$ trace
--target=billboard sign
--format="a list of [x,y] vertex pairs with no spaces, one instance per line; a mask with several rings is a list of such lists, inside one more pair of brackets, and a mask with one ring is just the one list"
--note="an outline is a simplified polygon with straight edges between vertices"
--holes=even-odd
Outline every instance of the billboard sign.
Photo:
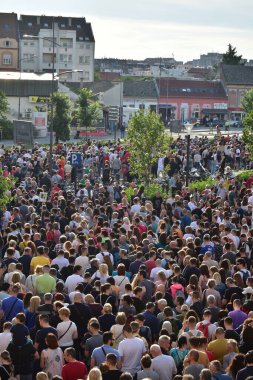
[[14,134],[14,143],[18,145],[21,144],[25,145],[28,147],[33,147],[33,138],[34,126],[32,122],[31,121],[21,120],[13,120]]

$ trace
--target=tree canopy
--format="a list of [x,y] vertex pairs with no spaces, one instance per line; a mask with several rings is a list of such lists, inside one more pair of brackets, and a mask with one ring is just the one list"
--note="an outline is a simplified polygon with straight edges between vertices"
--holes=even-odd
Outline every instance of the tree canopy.
[[223,56],[222,63],[230,65],[237,65],[241,64],[242,55],[237,55],[237,51],[236,47],[233,47],[230,43],[228,46],[228,49],[224,55],[223,53]]
[[56,141],[62,140],[65,141],[69,139],[70,137],[70,120],[71,122],[70,113],[70,103],[67,95],[57,92],[52,95],[53,107],[54,107],[53,118],[53,130],[56,134]]
[[140,110],[139,112],[135,113],[129,124],[127,135],[127,144],[130,155],[130,170],[132,174],[136,175],[147,183],[149,183],[151,176],[151,171],[152,167],[157,161],[159,157],[163,157],[168,150],[171,143],[171,139],[166,132],[164,125],[160,118],[156,113],[149,110]]
[[80,90],[79,97],[77,103],[77,111],[76,109],[77,120],[80,127],[84,127],[88,128],[92,126],[98,121],[100,113],[100,106],[98,102],[97,101],[93,101],[94,95],[92,91],[86,88],[84,88]]
[[253,158],[253,89],[247,92],[242,102],[242,105],[246,115],[243,120],[244,127],[243,132],[243,139],[245,142],[251,158]]

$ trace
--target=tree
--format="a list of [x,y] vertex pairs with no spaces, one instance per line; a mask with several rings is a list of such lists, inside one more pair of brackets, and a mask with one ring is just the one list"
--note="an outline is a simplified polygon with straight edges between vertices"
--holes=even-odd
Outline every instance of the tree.
[[100,114],[100,106],[98,102],[97,101],[93,101],[94,97],[94,95],[92,91],[86,88],[84,88],[80,90],[79,97],[77,103],[77,119],[80,126],[81,127],[86,127],[86,130],[87,129],[92,126],[98,121]]
[[253,158],[253,90],[249,90],[244,97],[243,102],[242,100],[242,105],[246,115],[243,120],[244,127],[243,132],[243,139],[246,144],[249,153],[251,158]]
[[223,55],[222,63],[230,65],[239,65],[241,61],[242,57],[242,55],[237,55],[237,52],[236,47],[234,47],[230,44],[229,43],[227,52],[224,54]]
[[15,181],[13,177],[9,175],[6,177],[4,177],[1,170],[0,171],[0,210],[2,211],[6,209],[7,202],[8,203],[11,199],[11,190],[14,186],[15,185]]
[[157,162],[158,158],[164,156],[168,150],[172,140],[167,134],[163,123],[160,118],[161,117],[154,112],[142,110],[136,113],[135,113],[129,124],[127,136],[127,144],[130,155],[130,172],[142,179],[148,184],[150,180],[152,166]]
[[6,96],[4,92],[0,90],[0,121],[5,120],[6,120],[6,114],[8,110],[8,101]]
[[52,95],[51,100],[52,103],[53,101],[53,130],[56,134],[56,143],[60,140],[67,141],[70,137],[70,120],[71,122],[70,113],[70,103],[68,98],[67,95],[57,92],[56,92]]

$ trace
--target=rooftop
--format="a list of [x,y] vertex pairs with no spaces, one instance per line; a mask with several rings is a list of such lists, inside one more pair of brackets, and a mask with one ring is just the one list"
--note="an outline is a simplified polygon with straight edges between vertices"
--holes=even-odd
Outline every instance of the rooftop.
[[226,84],[247,85],[253,85],[253,67],[251,66],[237,65],[221,65],[221,72],[223,77]]
[[128,97],[152,98],[158,98],[159,95],[158,92],[157,86],[155,80],[136,81],[130,80],[129,81],[125,81],[123,85],[123,96]]
[[17,41],[18,37],[18,31],[17,14],[13,12],[14,13],[0,13],[0,38],[7,38],[5,37],[16,39]]

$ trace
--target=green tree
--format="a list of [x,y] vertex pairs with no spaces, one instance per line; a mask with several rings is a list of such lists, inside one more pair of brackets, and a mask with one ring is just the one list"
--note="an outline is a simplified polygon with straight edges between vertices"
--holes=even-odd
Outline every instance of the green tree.
[[4,92],[0,90],[0,121],[5,120],[6,120],[6,114],[8,110],[8,101],[6,96]]
[[243,132],[243,139],[246,144],[249,153],[251,158],[253,158],[253,90],[249,90],[245,95],[242,102],[242,105],[246,115],[243,120],[244,127]]
[[53,130],[56,134],[56,141],[57,143],[60,139],[64,141],[69,140],[70,136],[70,120],[71,122],[70,113],[70,105],[69,98],[64,94],[57,92],[56,92],[52,95],[51,100],[53,103]]
[[140,110],[139,112],[135,113],[129,124],[129,127],[127,133],[127,144],[130,155],[130,168],[132,174],[136,175],[148,184],[151,177],[151,167],[157,162],[158,158],[164,156],[168,150],[172,140],[167,134],[163,123],[160,118],[156,113],[149,110],[148,111]]
[[77,103],[77,108],[76,113],[78,122],[80,126],[80,127],[84,127],[88,128],[93,126],[98,121],[100,114],[100,106],[98,101],[94,101],[94,95],[92,91],[86,88],[84,88],[80,90],[79,97]]
[[230,65],[239,65],[241,61],[242,57],[242,55],[237,55],[237,51],[236,47],[233,47],[230,43],[228,46],[228,49],[224,55],[223,53],[223,56],[222,63]]
[[7,202],[8,203],[11,199],[11,189],[14,187],[15,181],[13,177],[9,175],[10,176],[5,177],[2,175],[2,171],[0,169],[0,210],[2,211],[6,209]]

